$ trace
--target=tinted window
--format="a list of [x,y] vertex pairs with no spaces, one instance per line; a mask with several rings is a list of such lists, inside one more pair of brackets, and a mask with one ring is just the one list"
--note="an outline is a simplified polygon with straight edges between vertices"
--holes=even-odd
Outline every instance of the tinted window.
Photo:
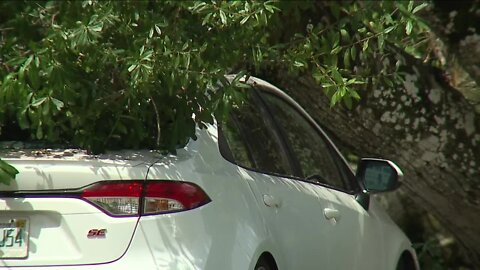
[[231,115],[230,117],[222,127],[223,135],[224,135],[234,160],[234,162],[245,167],[252,168],[254,167],[253,162],[253,158],[251,157],[247,147],[242,137],[238,127],[232,117]]
[[342,189],[346,189],[344,182],[336,164],[332,156],[327,143],[322,137],[314,125],[310,122],[293,107],[283,100],[271,94],[265,93],[261,94],[270,108],[275,120],[278,124],[287,140],[291,150],[298,160],[300,166],[304,177],[309,181],[322,183],[334,187]]
[[266,118],[266,114],[262,112],[262,108],[256,103],[252,93],[243,104],[234,106],[231,114],[228,120],[223,124],[222,129],[233,156],[237,164],[263,172],[280,174],[285,175],[292,175],[292,171],[288,159],[284,153],[279,139],[271,127],[270,121]]

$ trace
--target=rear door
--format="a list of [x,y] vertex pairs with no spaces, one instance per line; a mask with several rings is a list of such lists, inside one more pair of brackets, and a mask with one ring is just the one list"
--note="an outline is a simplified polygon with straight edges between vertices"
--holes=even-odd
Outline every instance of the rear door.
[[2,154],[2,159],[16,167],[19,171],[17,178],[11,185],[0,185],[0,266],[41,266],[91,264],[110,262],[119,258],[124,254],[128,247],[136,226],[138,218],[134,195],[122,192],[122,188],[128,189],[135,186],[128,180],[145,180],[148,166],[141,160],[127,160],[117,157],[97,158],[81,154],[69,155],[65,157],[53,154],[39,158],[36,151],[21,151],[23,152]]
[[321,230],[321,228],[327,226],[331,227],[323,217],[318,202],[318,196],[311,184],[293,179],[298,167],[294,164],[282,141],[269,120],[269,116],[260,103],[255,103],[255,96],[251,96],[249,101],[235,110],[229,122],[224,126],[223,131],[235,161],[239,165],[247,168],[248,179],[253,179],[253,189],[262,211],[262,215],[266,220],[267,229],[272,235],[271,240],[281,254],[277,254],[276,260],[281,260],[286,269],[312,269],[323,268],[324,263],[329,260],[326,243],[329,237],[329,229]]

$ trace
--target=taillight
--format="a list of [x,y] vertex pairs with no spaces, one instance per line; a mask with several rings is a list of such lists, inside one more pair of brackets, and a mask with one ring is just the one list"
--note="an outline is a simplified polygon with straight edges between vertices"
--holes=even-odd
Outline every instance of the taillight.
[[175,211],[181,211],[196,208],[209,202],[210,199],[201,188],[194,184],[185,182],[169,182],[166,181],[162,182],[155,182],[147,183],[144,195],[145,196],[143,214],[154,214]]
[[83,189],[80,197],[90,202],[106,213],[113,216],[130,216],[160,214],[189,210],[203,205],[211,201],[210,199],[200,187],[192,183],[179,181],[102,181],[94,184]]
[[96,183],[83,190],[81,197],[89,201],[102,210],[113,216],[130,216],[139,214],[139,205],[143,189],[143,185],[141,182],[125,181],[107,181]]

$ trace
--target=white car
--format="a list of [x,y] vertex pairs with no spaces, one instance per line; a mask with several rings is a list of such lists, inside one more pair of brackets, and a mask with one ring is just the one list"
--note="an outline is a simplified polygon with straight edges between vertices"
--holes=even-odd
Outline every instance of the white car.
[[407,270],[419,269],[415,253],[408,239],[374,200],[370,200],[370,194],[393,190],[398,186],[402,173],[391,161],[376,159],[362,159],[355,176],[339,152],[322,130],[303,109],[281,90],[260,79],[249,78],[253,88],[247,91],[245,103],[235,107],[228,121],[220,125],[210,125],[205,129],[197,129],[198,140],[192,140],[175,155],[162,156],[154,151],[125,151],[93,156],[79,150],[5,150],[0,156],[20,171],[13,184],[0,186],[0,269],[167,269],[172,270],[195,269],[220,270],[300,270],[320,269]]

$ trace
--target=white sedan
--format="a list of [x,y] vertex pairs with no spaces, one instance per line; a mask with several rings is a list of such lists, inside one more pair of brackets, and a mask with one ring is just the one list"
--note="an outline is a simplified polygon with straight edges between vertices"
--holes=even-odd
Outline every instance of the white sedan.
[[175,155],[164,156],[154,151],[125,151],[93,156],[79,150],[5,150],[0,156],[19,170],[16,180],[10,186],[0,185],[0,269],[167,269],[171,270],[196,269],[219,270],[302,270],[318,269],[409,270],[419,269],[415,253],[408,239],[374,200],[370,200],[370,194],[395,190],[403,173],[393,162],[377,159],[362,159],[355,175],[351,170],[340,153],[322,130],[304,110],[281,90],[260,79],[250,78],[248,82],[254,87],[246,92],[245,102],[234,107],[228,121],[197,130],[197,140],[192,140]]

